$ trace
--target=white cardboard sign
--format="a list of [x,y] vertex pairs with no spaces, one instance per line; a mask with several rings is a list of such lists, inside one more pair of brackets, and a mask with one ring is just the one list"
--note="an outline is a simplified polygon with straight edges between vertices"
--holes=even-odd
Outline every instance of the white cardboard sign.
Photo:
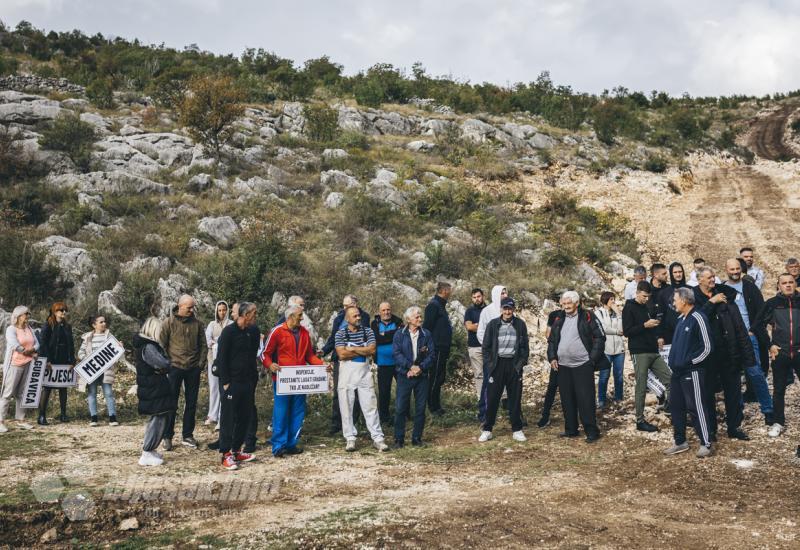
[[40,356],[33,360],[29,366],[24,388],[22,408],[38,408],[41,395],[42,384],[45,373],[47,358]]
[[325,365],[301,365],[297,366],[282,366],[276,377],[276,395],[299,395],[321,393],[327,393],[329,388],[329,377]]
[[102,346],[82,361],[75,367],[75,371],[89,384],[96,380],[107,370],[121,359],[124,355],[124,348],[115,337],[109,335],[108,339],[103,342]]
[[42,387],[57,388],[66,388],[76,386],[77,380],[74,370],[68,365],[51,365],[51,369],[45,371],[42,383]]

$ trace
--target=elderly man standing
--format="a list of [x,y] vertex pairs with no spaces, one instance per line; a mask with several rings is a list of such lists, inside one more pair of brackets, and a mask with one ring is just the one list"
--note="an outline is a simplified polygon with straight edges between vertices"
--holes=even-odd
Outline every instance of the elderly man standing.
[[346,441],[346,451],[350,452],[355,451],[357,433],[353,420],[353,411],[356,393],[375,448],[382,452],[388,450],[381,427],[376,398],[368,359],[374,355],[376,347],[374,334],[371,329],[362,325],[360,310],[356,306],[345,309],[346,327],[338,331],[335,336],[336,352],[340,361],[338,382],[339,402],[342,421],[342,431]]
[[392,313],[392,305],[387,301],[379,304],[379,313],[371,323],[371,328],[376,338],[377,351],[375,355],[378,374],[378,398],[380,419],[382,424],[390,423],[391,419],[389,407],[391,395],[392,382],[395,378],[395,360],[393,354],[393,342],[394,336],[403,326],[403,321]]
[[[183,384],[185,402],[182,429],[182,444],[191,448],[197,448],[197,443],[193,436],[201,371],[206,368],[207,356],[207,347],[204,326],[195,316],[196,301],[189,295],[182,295],[172,313],[162,324],[160,336],[160,344],[169,357],[172,367],[168,374],[174,401],[179,398],[181,388]],[[169,451],[173,449],[172,438],[174,437],[176,412],[170,415],[164,436],[163,445],[165,450]]]
[[578,416],[583,424],[587,442],[591,443],[600,439],[600,433],[596,423],[594,372],[594,365],[604,359],[605,335],[599,322],[591,311],[581,308],[579,295],[574,291],[567,291],[562,296],[560,302],[563,309],[555,315],[550,335],[548,339],[548,359],[552,369],[559,371],[558,382],[565,422],[565,431],[560,435],[564,437],[578,437]]
[[[293,455],[302,453],[303,449],[297,445],[304,421],[306,406],[306,395],[277,395],[275,390],[276,382],[276,373],[284,366],[307,365],[322,365],[322,361],[315,353],[308,331],[302,326],[303,308],[295,303],[287,307],[284,314],[285,321],[273,329],[269,335],[261,357],[264,365],[272,372],[274,401],[273,410],[271,443],[273,456],[281,458],[288,454]],[[332,368],[328,365],[329,373]]]
[[486,415],[479,441],[484,442],[492,438],[492,431],[503,391],[507,391],[509,406],[509,416],[514,440],[522,442],[527,440],[522,430],[523,426],[521,412],[522,373],[529,360],[529,344],[526,323],[514,314],[516,301],[507,297],[501,301],[501,316],[489,322],[483,338],[482,353],[488,379],[487,384],[487,406]]

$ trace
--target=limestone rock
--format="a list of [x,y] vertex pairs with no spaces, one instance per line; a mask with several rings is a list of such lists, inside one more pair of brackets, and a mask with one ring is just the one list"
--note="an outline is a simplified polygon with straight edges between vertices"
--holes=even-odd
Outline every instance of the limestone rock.
[[386,203],[394,210],[400,209],[406,205],[409,198],[394,185],[398,178],[397,174],[389,170],[381,168],[377,172],[375,178],[367,184],[367,195],[375,199]]
[[147,193],[166,194],[170,192],[170,186],[152,181],[144,177],[119,170],[107,172],[92,172],[85,174],[65,174],[48,176],[45,181],[48,185],[59,188],[72,188],[77,191],[92,194],[110,193],[115,194],[140,194]]
[[429,152],[433,150],[436,146],[435,144],[424,140],[418,140],[410,142],[406,145],[406,149],[416,152]]
[[74,241],[62,236],[52,235],[39,242],[35,246],[43,250],[51,261],[59,268],[60,278],[64,281],[73,285],[68,292],[68,296],[74,303],[79,304],[85,299],[86,291],[91,284],[95,281],[97,277],[94,263],[84,243]]
[[234,220],[229,216],[222,216],[220,217],[206,217],[201,219],[198,223],[198,231],[202,234],[210,238],[223,248],[227,248],[232,246],[238,241],[240,229]]
[[468,119],[461,124],[461,133],[463,138],[478,143],[483,143],[495,135],[496,131],[495,127],[477,119]]
[[340,170],[329,170],[321,172],[320,176],[320,181],[322,185],[330,187],[348,189],[360,187],[360,184],[356,178]]
[[344,194],[340,192],[330,192],[326,197],[324,201],[325,207],[331,209],[337,209],[343,204],[344,200]]
[[220,250],[216,247],[205,243],[199,239],[195,238],[190,238],[188,244],[188,248],[190,251],[202,254],[210,254]]
[[122,521],[119,526],[119,531],[126,531],[135,530],[139,528],[139,524],[136,517],[130,517],[132,518],[127,518]]
[[349,155],[345,150],[341,149],[324,149],[322,153],[322,158],[327,160],[336,159],[347,158]]
[[159,257],[149,257],[141,255],[129,261],[121,264],[120,268],[121,272],[126,274],[133,273],[140,271],[149,271],[166,272],[170,270],[172,266],[172,261],[170,258],[158,256]]
[[38,123],[53,120],[65,111],[57,101],[47,99],[41,96],[33,95],[10,90],[0,91],[0,123],[8,124],[13,123],[28,125],[33,125]]

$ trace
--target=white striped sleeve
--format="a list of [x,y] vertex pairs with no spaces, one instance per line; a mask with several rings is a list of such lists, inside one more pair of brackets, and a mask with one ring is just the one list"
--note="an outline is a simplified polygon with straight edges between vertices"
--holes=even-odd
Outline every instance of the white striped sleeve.
[[711,349],[711,344],[706,323],[702,316],[697,311],[692,314],[696,321],[700,332],[704,347],[703,351],[696,358],[692,359],[692,364],[696,365],[703,361],[710,355]]

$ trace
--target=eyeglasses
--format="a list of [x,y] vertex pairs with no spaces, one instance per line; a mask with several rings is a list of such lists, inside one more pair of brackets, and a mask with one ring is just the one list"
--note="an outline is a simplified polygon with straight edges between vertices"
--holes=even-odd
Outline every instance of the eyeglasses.
[[63,308],[59,309],[56,309],[55,312],[60,312],[67,313],[69,309]]

